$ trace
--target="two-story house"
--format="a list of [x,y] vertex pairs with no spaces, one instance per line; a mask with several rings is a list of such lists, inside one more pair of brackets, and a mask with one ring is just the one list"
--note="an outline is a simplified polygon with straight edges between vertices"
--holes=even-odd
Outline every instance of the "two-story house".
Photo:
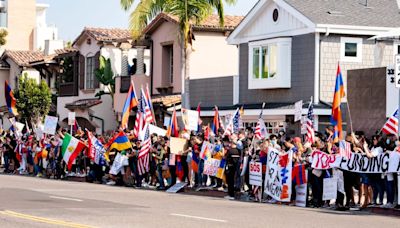
[[235,101],[231,106],[221,107],[222,115],[233,112],[235,108],[243,105],[245,109],[245,117],[244,121],[247,126],[255,126],[262,102],[266,102],[266,109],[263,117],[270,132],[275,133],[281,129],[286,129],[290,135],[299,134],[300,127],[298,123],[294,123],[294,102],[304,100],[304,115],[307,109],[307,103],[312,96],[315,107],[316,123],[320,130],[328,125],[331,112],[329,104],[332,102],[336,75],[336,70],[339,62],[346,86],[347,79],[347,70],[362,68],[386,66],[393,62],[393,55],[398,51],[398,45],[391,42],[369,40],[370,37],[400,26],[399,6],[396,0],[375,0],[371,1],[357,0],[338,0],[334,1],[316,0],[260,0],[228,38],[228,43],[238,47],[239,70],[237,83],[231,88],[234,92]]
[[[73,43],[73,49],[64,52],[56,57],[57,61],[60,65],[60,73],[58,78],[59,92],[57,100],[57,112],[62,125],[66,126],[69,112],[75,112],[77,121],[80,126],[99,133],[110,130],[117,129],[120,112],[116,108],[124,103],[126,96],[119,96],[119,90],[123,87],[129,88],[130,80],[121,80],[121,78],[128,78],[130,74],[137,74],[131,70],[134,66],[139,72],[139,66],[138,62],[146,62],[149,66],[150,52],[141,46],[138,48],[132,48],[132,42],[130,32],[124,29],[85,28]],[[95,70],[99,68],[99,57],[101,56],[110,59],[113,72],[116,79],[116,93],[114,97],[104,93],[101,97],[95,96],[100,92],[110,92],[97,79],[95,75]],[[141,77],[149,78],[148,74]],[[143,55],[147,56],[146,61]]]

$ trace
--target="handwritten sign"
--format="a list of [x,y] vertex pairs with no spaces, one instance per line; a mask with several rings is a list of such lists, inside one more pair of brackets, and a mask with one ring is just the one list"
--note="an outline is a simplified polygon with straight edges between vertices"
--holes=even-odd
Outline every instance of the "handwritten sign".
[[302,116],[302,111],[303,101],[301,100],[295,103],[295,115],[294,113],[295,118],[295,122],[300,121]]
[[250,162],[249,167],[249,181],[250,185],[258,186],[262,186],[262,163],[258,162]]
[[215,176],[213,177],[217,176],[219,167],[220,165],[221,160],[214,159],[210,158],[208,158],[208,159],[204,161],[204,168],[203,173],[204,175]]
[[56,117],[50,116],[46,116],[45,118],[45,122],[44,126],[43,133],[47,134],[54,135],[56,131],[58,120],[58,118]]
[[286,153],[281,155],[277,150],[273,148],[269,148],[269,151],[267,159],[267,165],[265,181],[265,186],[264,186],[266,194],[270,195],[273,199],[284,202],[288,202],[290,201],[292,186],[292,182],[291,178],[292,174],[292,156],[293,152],[291,150]]

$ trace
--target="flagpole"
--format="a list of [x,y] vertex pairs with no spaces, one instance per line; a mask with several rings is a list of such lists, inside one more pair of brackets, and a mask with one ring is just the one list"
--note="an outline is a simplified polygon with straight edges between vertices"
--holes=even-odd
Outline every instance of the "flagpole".
[[[351,115],[349,103],[349,101],[347,98],[347,107],[349,116],[350,126],[351,133],[353,133],[353,128]],[[400,103],[399,104],[400,106]]]

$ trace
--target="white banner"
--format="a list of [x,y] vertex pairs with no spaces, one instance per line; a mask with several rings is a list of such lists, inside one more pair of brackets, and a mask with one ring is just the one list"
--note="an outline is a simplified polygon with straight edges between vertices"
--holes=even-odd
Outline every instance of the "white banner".
[[295,202],[296,206],[301,207],[306,207],[307,197],[307,184],[301,184],[303,185],[298,185],[295,187],[296,193],[296,200]]
[[56,131],[58,121],[58,117],[48,116],[46,116],[44,126],[43,133],[53,135],[57,132]]
[[166,130],[151,124],[150,123],[149,128],[150,134],[154,134],[154,133],[158,135],[159,136],[165,136],[167,132]]
[[327,154],[323,152],[319,151],[314,151],[312,157],[312,168],[317,169],[325,169],[338,168],[352,172],[363,173],[395,173],[400,172],[400,153],[396,152],[388,152],[380,154],[377,157],[369,158],[365,155],[357,153],[351,153],[350,159],[348,159],[339,155],[335,155]]
[[269,148],[268,156],[267,161],[267,167],[265,181],[265,193],[269,195],[276,200],[284,202],[288,202],[290,201],[292,186],[292,151],[281,155],[279,151],[278,151],[273,148]]
[[249,167],[249,181],[250,185],[258,186],[262,186],[262,163],[260,162],[250,162]]
[[336,183],[338,182],[336,178],[324,178],[323,181],[323,195],[322,200],[329,200],[336,199],[337,197],[338,184]]

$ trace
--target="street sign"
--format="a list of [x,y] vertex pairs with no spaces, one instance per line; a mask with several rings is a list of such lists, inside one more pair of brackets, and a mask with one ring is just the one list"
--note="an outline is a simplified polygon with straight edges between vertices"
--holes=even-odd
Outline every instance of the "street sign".
[[296,122],[301,120],[302,112],[303,101],[301,100],[295,103],[295,115],[294,113],[295,118],[294,121]]
[[396,55],[395,58],[395,82],[396,88],[400,88],[400,55]]
[[72,126],[76,124],[75,123],[76,113],[74,112],[69,112],[68,115],[68,125]]

